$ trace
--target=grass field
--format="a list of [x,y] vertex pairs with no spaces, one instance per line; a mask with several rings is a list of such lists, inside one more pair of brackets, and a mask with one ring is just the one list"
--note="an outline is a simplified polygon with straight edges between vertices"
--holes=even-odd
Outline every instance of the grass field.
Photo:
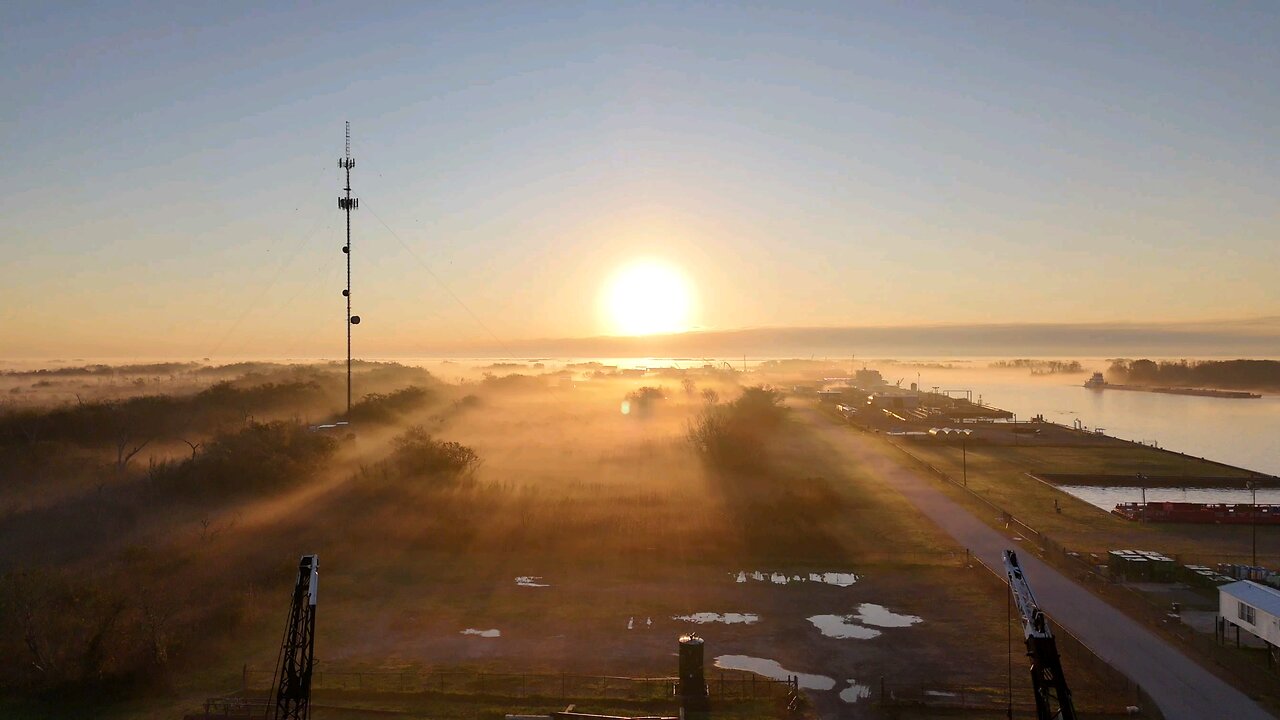
[[[677,635],[696,628],[708,641],[708,666],[719,655],[748,655],[773,660],[789,671],[830,677],[834,689],[812,693],[817,703],[833,713],[842,706],[835,694],[849,685],[879,683],[1000,690],[1006,680],[1009,621],[1004,593],[963,566],[963,553],[894,491],[801,424],[784,419],[743,456],[751,461],[721,465],[700,456],[685,435],[707,406],[700,390],[714,390],[725,408],[742,390],[722,372],[694,376],[696,388],[669,382],[661,398],[622,406],[647,381],[594,373],[584,377],[513,375],[432,386],[431,402],[358,427],[354,439],[314,448],[324,462],[280,462],[279,454],[244,438],[302,446],[286,432],[244,436],[238,425],[203,438],[218,452],[263,452],[261,462],[211,465],[203,450],[190,450],[190,460],[111,466],[110,448],[82,447],[84,453],[100,452],[108,465],[84,468],[75,488],[11,510],[0,534],[6,548],[5,600],[33,610],[4,641],[12,670],[6,692],[12,708],[29,707],[32,697],[66,704],[92,697],[122,718],[162,718],[240,685],[242,667],[273,668],[298,555],[320,555],[317,659],[326,670],[448,667],[498,671],[672,675]],[[424,473],[400,455],[395,439],[410,425],[475,452],[480,464],[461,474]],[[910,627],[878,629],[866,639],[825,638],[808,617],[852,615],[868,602],[921,620]],[[855,584],[738,582],[738,572],[795,575],[831,572],[856,573]],[[38,691],[23,633],[65,669],[61,684]],[[692,624],[676,617],[704,613],[755,613],[754,624]],[[19,433],[9,451],[37,464],[60,453],[31,453]],[[175,480],[204,484],[188,494],[166,490]],[[77,608],[72,624],[56,613],[60,602]],[[94,632],[112,651],[105,657],[94,656]],[[209,475],[223,467],[242,468],[247,475]],[[500,631],[498,638],[463,634],[467,629]],[[57,483],[56,466],[42,466],[46,483]],[[536,576],[538,588],[517,585],[519,576]],[[95,662],[92,679],[77,670]]]
[[[1101,553],[1111,549],[1126,548],[1151,549],[1187,558],[1184,562],[1207,561],[1248,562],[1252,556],[1252,528],[1245,526],[1142,524],[1125,520],[1026,475],[1030,473],[1114,474],[1143,473],[1169,475],[1196,475],[1204,472],[1199,461],[1141,446],[1116,448],[1100,447],[970,447],[965,460],[959,446],[904,443],[903,448],[959,481],[967,474],[969,488],[1064,546],[1077,551]],[[1257,527],[1258,562],[1280,564],[1280,527]],[[1214,475],[1225,475],[1225,471],[1216,468]]]

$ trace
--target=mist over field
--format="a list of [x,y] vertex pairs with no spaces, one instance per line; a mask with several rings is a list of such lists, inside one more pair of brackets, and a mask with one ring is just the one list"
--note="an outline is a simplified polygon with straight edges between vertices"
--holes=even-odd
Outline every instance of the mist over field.
[[1139,356],[1172,357],[1280,357],[1280,318],[1261,318],[1204,323],[1023,323],[898,326],[792,327],[705,331],[637,337],[601,337],[515,341],[496,344],[484,341],[446,347],[452,353],[475,356],[519,352],[537,356],[602,357],[774,357],[847,356],[851,348],[864,357],[1116,357]]
[[1280,3],[671,3],[158,3],[0,3],[4,303],[0,303],[0,720],[533,720],[1275,719],[1280,714],[1280,162]]
[[[750,360],[748,372],[727,362],[633,362],[525,360],[462,362],[445,359],[420,363],[358,362],[355,367],[356,404],[344,412],[344,365],[251,362],[223,365],[189,362],[11,368],[0,377],[0,548],[0,669],[5,693],[98,701],[201,693],[201,684],[225,685],[243,669],[270,671],[293,558],[303,550],[323,557],[323,668],[488,668],[527,672],[664,673],[671,641],[699,613],[753,612],[770,620],[723,632],[705,628],[720,652],[757,647],[801,665],[821,659],[828,672],[910,674],[946,647],[950,682],[988,683],[998,671],[1001,626],[983,621],[980,608],[1001,596],[963,564],[964,549],[912,513],[905,500],[867,465],[847,459],[810,403],[816,387],[842,387],[869,364],[882,370],[887,387],[901,389],[921,375],[951,387],[996,379],[1073,385],[1107,360]],[[861,602],[923,619],[931,632],[899,631],[891,645],[868,646],[851,656],[831,653],[794,624]],[[781,571],[797,578],[830,574],[859,579],[850,587],[768,590],[740,577]],[[1110,694],[1106,681],[1078,672],[1080,686]],[[927,600],[930,591],[952,598],[945,609]]]
[[[857,481],[862,470],[842,464],[785,397],[793,384],[848,370],[844,365],[797,361],[764,362],[750,374],[722,365],[637,371],[592,361],[549,367],[545,360],[469,364],[438,360],[427,369],[390,363],[357,363],[350,426],[331,425],[342,411],[342,365],[167,363],[10,370],[0,423],[0,586],[0,662],[5,693],[94,702],[189,693],[228,682],[245,666],[270,670],[294,557],[303,549],[323,557],[323,659],[327,667],[489,667],[551,672],[665,673],[671,640],[688,625],[673,619],[710,610],[750,609],[780,620],[807,606],[817,612],[848,592],[928,618],[944,635],[903,634],[890,654],[861,655],[859,661],[902,672],[916,662],[898,654],[967,627],[969,662],[959,676],[985,682],[999,629],[963,619],[996,592],[980,584],[957,594],[965,575],[958,548],[933,529],[908,518],[901,497]],[[786,598],[733,582],[735,574],[779,571],[861,577],[855,588],[795,589]],[[750,625],[721,649],[765,642],[784,657],[809,653],[785,622],[762,636]],[[920,586],[952,586],[955,605],[943,611],[920,602]],[[485,646],[463,631],[499,630],[502,640]],[[905,563],[915,567],[911,584],[889,569]]]

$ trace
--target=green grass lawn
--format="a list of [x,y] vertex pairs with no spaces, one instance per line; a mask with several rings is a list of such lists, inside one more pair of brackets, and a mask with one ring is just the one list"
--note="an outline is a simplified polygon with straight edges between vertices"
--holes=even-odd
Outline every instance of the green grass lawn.
[[[1249,472],[1144,446],[969,446],[968,451],[971,460],[975,457],[992,459],[1033,472],[1084,474],[1134,475],[1141,473],[1151,475],[1188,476],[1249,477]],[[960,449],[955,447],[955,454],[960,455]],[[951,450],[940,446],[939,450]]]
[[[1142,524],[1125,520],[1031,477],[1026,473],[1125,474],[1141,472],[1150,474],[1187,475],[1203,474],[1204,463],[1150,448],[1064,447],[997,447],[983,446],[967,449],[967,461],[963,459],[961,447],[905,443],[903,448],[959,481],[967,474],[968,488],[1069,549],[1099,553],[1120,548],[1155,550],[1179,555],[1185,562],[1214,560],[1248,562],[1252,554],[1252,533],[1248,526],[1169,524]],[[1280,527],[1257,527],[1259,562],[1280,563]],[[1214,465],[1213,474],[1225,474],[1225,469]]]

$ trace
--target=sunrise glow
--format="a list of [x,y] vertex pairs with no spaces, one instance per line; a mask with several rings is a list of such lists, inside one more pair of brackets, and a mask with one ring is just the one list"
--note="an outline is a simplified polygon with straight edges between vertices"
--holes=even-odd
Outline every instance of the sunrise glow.
[[682,332],[689,329],[693,293],[689,282],[679,270],[665,263],[654,261],[641,261],[627,265],[612,276],[606,284],[603,302],[603,310],[610,333],[624,335],[645,335]]

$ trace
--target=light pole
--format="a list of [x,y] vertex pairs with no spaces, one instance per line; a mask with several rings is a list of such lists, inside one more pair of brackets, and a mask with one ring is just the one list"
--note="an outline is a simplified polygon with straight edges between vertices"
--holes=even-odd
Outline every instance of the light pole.
[[1246,486],[1251,492],[1251,524],[1252,546],[1252,565],[1257,568],[1256,535],[1256,521],[1257,517],[1256,502],[1256,495],[1257,483],[1254,481],[1247,481]]
[[1137,476],[1140,486],[1142,498],[1141,503],[1141,522],[1146,523],[1146,507],[1147,503],[1146,498],[1146,489],[1145,484],[1146,476],[1140,472]]

